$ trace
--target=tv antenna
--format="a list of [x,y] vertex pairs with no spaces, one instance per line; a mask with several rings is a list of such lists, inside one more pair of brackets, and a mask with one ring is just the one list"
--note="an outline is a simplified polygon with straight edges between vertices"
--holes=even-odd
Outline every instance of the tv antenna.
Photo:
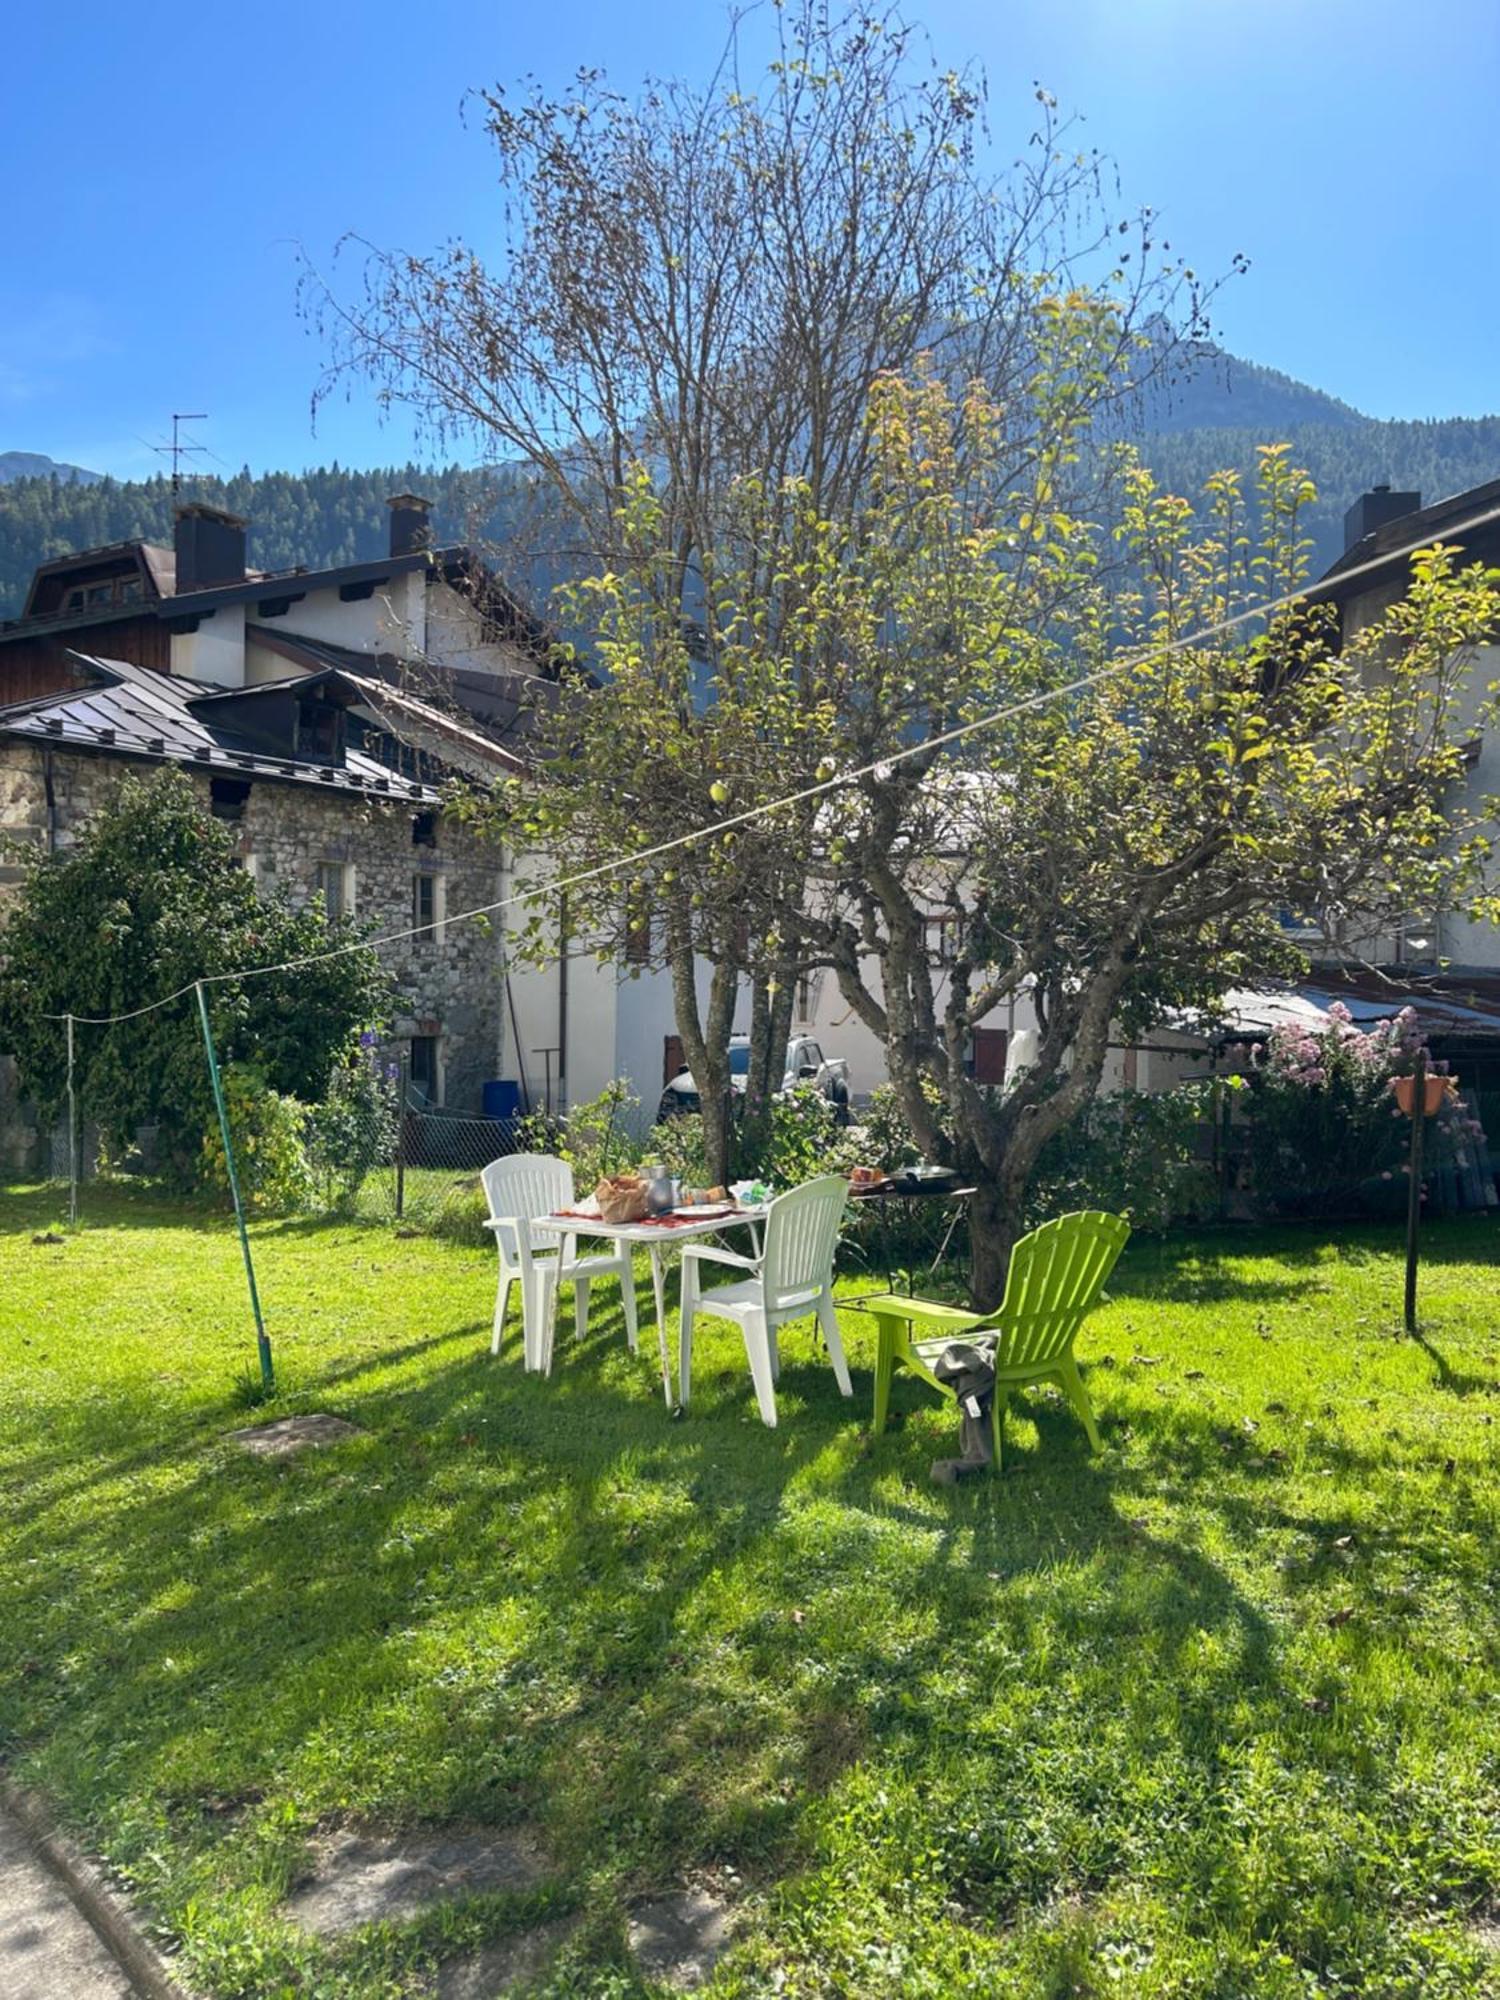
[[164,443],[151,447],[155,452],[165,457],[170,456],[172,464],[171,489],[174,500],[180,495],[182,484],[182,460],[195,455],[210,455],[207,447],[190,439],[183,440],[179,426],[187,422],[206,421],[209,413],[174,413],[172,415],[172,439],[170,445]]

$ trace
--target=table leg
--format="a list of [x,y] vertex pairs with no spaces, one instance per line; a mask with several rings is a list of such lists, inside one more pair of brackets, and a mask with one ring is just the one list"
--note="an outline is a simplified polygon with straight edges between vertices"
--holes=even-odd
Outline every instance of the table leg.
[[647,1246],[652,1276],[664,1395],[669,1413],[674,1407],[666,1324],[665,1277],[661,1246],[653,1242]]

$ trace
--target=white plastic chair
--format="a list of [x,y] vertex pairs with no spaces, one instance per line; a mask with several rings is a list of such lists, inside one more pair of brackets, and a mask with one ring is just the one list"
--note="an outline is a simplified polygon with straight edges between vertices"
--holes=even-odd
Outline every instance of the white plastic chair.
[[[773,1200],[767,1212],[762,1254],[757,1258],[692,1243],[683,1246],[679,1362],[679,1400],[686,1406],[690,1392],[692,1327],[698,1315],[724,1318],[740,1326],[762,1417],[768,1427],[777,1425],[774,1385],[779,1376],[778,1330],[787,1321],[815,1313],[821,1325],[840,1391],[847,1397],[853,1393],[833,1301],[833,1258],[849,1190],[842,1175],[817,1178]],[[720,1264],[749,1273],[742,1281],[699,1292],[701,1265]]]
[[490,1214],[485,1226],[494,1233],[500,1260],[491,1353],[499,1355],[511,1284],[518,1281],[521,1287],[524,1364],[528,1370],[550,1371],[550,1325],[556,1288],[570,1280],[575,1285],[575,1321],[578,1338],[587,1332],[589,1286],[596,1277],[619,1277],[629,1347],[637,1347],[637,1311],[630,1251],[627,1245],[584,1257],[565,1253],[558,1247],[578,1240],[534,1228],[536,1219],[573,1207],[575,1196],[573,1169],[567,1162],[545,1155],[513,1155],[494,1161],[481,1171]]

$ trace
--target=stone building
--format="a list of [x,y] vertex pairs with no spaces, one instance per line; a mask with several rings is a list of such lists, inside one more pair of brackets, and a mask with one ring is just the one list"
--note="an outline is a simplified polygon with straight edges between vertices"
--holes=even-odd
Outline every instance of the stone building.
[[[235,826],[242,862],[258,883],[388,932],[414,933],[381,950],[398,994],[391,1034],[409,1059],[414,1100],[478,1115],[485,1081],[514,1073],[519,1051],[507,1046],[504,926],[449,922],[450,914],[500,901],[507,876],[501,852],[442,810],[442,782],[456,776],[481,785],[526,772],[529,723],[552,688],[550,641],[470,552],[426,549],[421,502],[394,503],[391,556],[384,562],[272,578],[246,569],[244,523],[198,506],[180,509],[175,552],[131,543],[46,564],[34,580],[25,617],[0,631],[0,901],[22,876],[26,852],[63,853],[125,774],[170,765],[185,770],[214,816]],[[17,1096],[13,1067],[0,1052],[0,1168],[24,1172],[40,1163],[40,1134]]]

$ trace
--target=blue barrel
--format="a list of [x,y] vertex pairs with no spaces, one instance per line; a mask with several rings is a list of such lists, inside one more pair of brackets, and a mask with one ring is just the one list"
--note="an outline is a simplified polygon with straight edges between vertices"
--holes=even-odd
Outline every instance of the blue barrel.
[[484,1083],[482,1093],[483,1116],[498,1120],[512,1120],[520,1114],[520,1091],[518,1082],[511,1080],[491,1080]]

